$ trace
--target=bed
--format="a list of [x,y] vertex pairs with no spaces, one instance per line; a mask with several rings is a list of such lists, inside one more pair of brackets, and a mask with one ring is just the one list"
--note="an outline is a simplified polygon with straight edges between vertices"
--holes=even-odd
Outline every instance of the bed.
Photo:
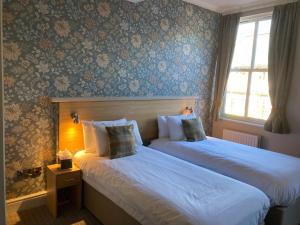
[[[90,211],[105,225],[167,224],[190,224],[215,224],[238,224],[244,225],[251,224],[257,224],[263,219],[269,204],[268,198],[259,190],[246,184],[194,165],[148,148],[139,150],[137,155],[112,161],[82,152],[84,148],[82,126],[74,122],[74,115],[78,115],[77,119],[103,121],[125,118],[129,120],[137,120],[143,140],[151,140],[157,138],[158,129],[156,118],[158,114],[168,115],[181,113],[186,107],[195,108],[197,97],[134,97],[126,98],[97,97],[93,98],[52,98],[53,106],[53,113],[57,114],[57,149],[67,149],[76,154],[74,160],[83,172],[83,205]],[[183,188],[182,195],[175,195],[179,188]],[[146,173],[150,179],[143,179],[142,173]],[[171,184],[181,185],[176,190]],[[142,157],[139,162],[135,157]],[[199,186],[199,191],[192,191]],[[207,183],[213,187],[205,185],[199,185]],[[151,185],[146,183],[152,180]],[[111,192],[116,188],[117,192]],[[207,205],[204,209],[202,204]],[[232,221],[228,223],[227,218]],[[155,184],[155,188],[150,186]],[[199,197],[199,202],[195,199]],[[182,179],[177,178],[181,175]],[[196,182],[193,176],[197,178]]]
[[[296,206],[299,211],[300,183],[300,159],[286,155],[265,150],[211,137],[208,137],[207,140],[197,142],[177,141],[171,141],[167,138],[154,140],[149,147],[192,163],[196,165],[204,167],[254,186],[261,190],[270,198],[271,206],[281,206],[277,208],[281,210],[280,214],[288,210],[287,206]],[[291,225],[300,223],[299,212],[293,216],[293,223],[284,223]],[[284,218],[279,219],[284,221]]]
[[251,186],[208,170],[145,147],[140,146],[136,155],[115,160],[111,160],[81,151],[76,154],[74,158],[75,163],[80,167],[83,173],[83,179],[87,184],[112,201],[140,224],[172,224],[231,225],[254,225],[262,223],[268,210],[269,204],[268,198],[259,190]]

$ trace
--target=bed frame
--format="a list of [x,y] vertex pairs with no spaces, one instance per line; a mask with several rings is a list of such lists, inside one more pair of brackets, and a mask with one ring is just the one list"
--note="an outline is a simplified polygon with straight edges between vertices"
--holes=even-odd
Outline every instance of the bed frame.
[[84,202],[83,200],[84,205],[102,224],[107,225],[141,225],[135,219],[128,214],[121,208],[109,199],[100,193],[87,183],[83,182],[83,196]]
[[300,225],[300,198],[298,198],[296,202],[288,207],[279,207],[281,206],[273,207],[271,208],[268,213],[265,220],[265,225]]
[[86,120],[95,120],[99,121],[112,120],[116,120],[122,118],[126,118],[129,120],[136,120],[138,123],[141,136],[143,140],[151,140],[157,138],[158,134],[157,115],[173,115],[182,113],[186,107],[195,109],[197,97],[149,97],[115,98],[100,98],[53,98],[52,102],[57,103],[59,115],[58,124],[58,149],[62,150],[66,148],[74,152],[84,149],[82,128],[81,124],[74,124],[71,117],[71,113],[77,113],[81,121]]
[[[81,124],[74,124],[71,117],[71,113],[77,113],[81,120],[114,120],[124,118],[137,120],[142,138],[144,140],[149,140],[156,139],[158,135],[157,115],[173,115],[181,113],[187,107],[195,109],[197,106],[198,97],[190,96],[192,97],[154,97],[110,98],[53,98],[52,102],[58,105],[58,150],[67,148],[74,153],[84,148],[83,139],[82,128]],[[104,196],[84,181],[83,196],[84,206],[90,211],[105,225],[139,225],[137,221],[109,199]],[[287,207],[275,207],[271,208],[265,220],[265,225],[300,225],[300,198],[294,205]]]

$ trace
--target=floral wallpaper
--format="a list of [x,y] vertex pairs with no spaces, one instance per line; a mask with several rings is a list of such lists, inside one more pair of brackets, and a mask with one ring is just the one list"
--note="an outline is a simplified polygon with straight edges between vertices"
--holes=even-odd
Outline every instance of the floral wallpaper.
[[44,173],[38,178],[19,179],[15,171],[38,166],[44,167],[53,162],[56,150],[55,135],[55,114],[47,97],[98,96],[183,96],[196,95],[200,96],[199,108],[207,128],[210,128],[209,115],[220,15],[179,0],[146,0],[137,4],[124,0],[51,0],[45,1],[31,0],[4,1],[3,23],[4,44],[5,121],[6,167],[7,198],[12,198],[36,192],[45,189]]

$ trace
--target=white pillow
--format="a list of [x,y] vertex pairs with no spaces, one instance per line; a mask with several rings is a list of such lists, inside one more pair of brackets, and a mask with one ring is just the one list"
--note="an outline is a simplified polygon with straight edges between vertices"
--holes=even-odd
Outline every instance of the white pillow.
[[167,123],[167,119],[166,117],[168,116],[162,116],[158,115],[157,117],[158,125],[159,134],[159,138],[168,138],[169,136],[169,132]]
[[167,122],[170,139],[170,140],[175,141],[180,141],[185,139],[185,137],[182,126],[182,119],[191,119],[196,118],[195,114],[191,114],[187,115],[183,115],[171,116],[167,116]]
[[96,151],[96,153],[100,156],[107,156],[107,155],[109,151],[109,138],[106,129],[107,126],[120,126],[125,125],[128,123],[126,119],[119,119],[121,120],[109,121],[104,121],[94,122],[93,125],[94,129],[93,131],[95,135]]
[[142,146],[143,144],[143,143],[139,130],[137,122],[134,120],[130,120],[132,121],[128,121],[127,124],[128,125],[133,125],[133,130],[135,137],[135,141],[137,146]]
[[95,133],[94,132],[93,121],[82,121],[83,132],[84,144],[85,151],[88,153],[95,153],[96,151]]

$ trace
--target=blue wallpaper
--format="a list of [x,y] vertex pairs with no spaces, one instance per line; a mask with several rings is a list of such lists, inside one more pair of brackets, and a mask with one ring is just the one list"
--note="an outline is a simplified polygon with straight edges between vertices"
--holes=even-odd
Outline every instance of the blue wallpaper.
[[19,0],[17,1],[4,1],[4,51],[5,115],[6,165],[7,197],[11,198],[39,191],[45,188],[44,176],[32,179],[17,179],[16,170],[38,166],[44,166],[53,161],[55,152],[55,138],[53,118],[48,97],[79,96],[179,96],[196,95],[200,96],[200,113],[209,128],[209,112],[214,68],[215,64],[220,15],[179,0],[146,0],[136,5],[124,0],[89,1],[59,0],[43,1]]

